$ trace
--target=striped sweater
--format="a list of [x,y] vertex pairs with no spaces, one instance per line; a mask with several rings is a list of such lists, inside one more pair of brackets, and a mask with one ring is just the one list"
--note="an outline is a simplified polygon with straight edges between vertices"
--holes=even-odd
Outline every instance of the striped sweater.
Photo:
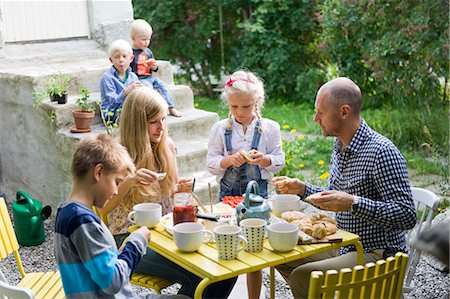
[[123,251],[119,255],[113,236],[105,225],[90,208],[74,201],[70,201],[59,205],[55,225],[55,256],[61,275],[64,290],[67,298],[135,298],[129,280],[132,273],[146,251],[147,241],[143,236],[134,233],[130,235]]

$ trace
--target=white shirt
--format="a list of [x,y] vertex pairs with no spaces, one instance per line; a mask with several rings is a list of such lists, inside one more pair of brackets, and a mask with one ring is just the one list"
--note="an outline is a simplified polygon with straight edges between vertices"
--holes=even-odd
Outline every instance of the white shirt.
[[[260,141],[258,145],[257,150],[271,158],[271,164],[263,168],[259,166],[261,173],[261,178],[265,180],[271,179],[272,175],[282,170],[285,164],[285,155],[282,149],[282,144],[279,124],[274,121],[267,119],[261,119],[261,125],[262,131]],[[208,145],[208,151],[206,160],[208,169],[210,173],[216,175],[216,179],[219,183],[227,169],[220,167],[221,160],[225,157],[229,155],[226,149],[225,138],[224,134],[227,126],[228,119],[224,119],[214,124],[211,130]],[[256,117],[247,127],[246,133],[244,134],[242,125],[238,123],[232,117],[232,155],[242,149],[250,152],[257,120]]]

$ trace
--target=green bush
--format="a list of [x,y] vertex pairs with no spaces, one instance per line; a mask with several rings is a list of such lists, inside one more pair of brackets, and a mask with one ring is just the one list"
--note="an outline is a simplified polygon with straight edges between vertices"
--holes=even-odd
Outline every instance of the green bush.
[[322,37],[323,47],[329,56],[330,61],[338,66],[340,74],[350,77],[362,88],[363,94],[368,96],[365,102],[365,107],[380,107],[388,103],[396,107],[408,106],[438,109],[444,105],[448,105],[448,94],[444,93],[438,78],[448,78],[449,63],[448,58],[448,13],[449,1],[408,0],[394,1],[343,1],[325,0],[322,5],[323,29]]

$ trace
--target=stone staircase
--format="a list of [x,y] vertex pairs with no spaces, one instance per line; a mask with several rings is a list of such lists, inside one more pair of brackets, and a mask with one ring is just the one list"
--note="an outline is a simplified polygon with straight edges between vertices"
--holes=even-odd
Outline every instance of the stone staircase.
[[[73,122],[71,113],[79,96],[78,91],[81,84],[87,87],[91,93],[90,98],[93,104],[100,99],[99,86],[100,77],[110,64],[106,53],[98,49],[93,40],[78,40],[58,42],[21,45],[7,45],[4,49],[5,58],[0,59],[0,101],[2,109],[0,109],[1,140],[0,145],[0,189],[12,198],[18,189],[24,189],[32,196],[55,208],[59,202],[62,202],[69,191],[71,179],[70,166],[72,154],[80,139],[90,134],[106,133],[98,108],[94,119],[92,132],[82,134],[69,132]],[[205,160],[210,127],[219,119],[218,114],[194,108],[194,98],[192,90],[187,86],[174,84],[171,66],[168,61],[158,61],[159,70],[156,76],[165,82],[175,101],[175,105],[184,115],[180,118],[167,116],[169,135],[174,140],[177,151],[177,159],[180,177],[196,177],[195,191],[204,202],[209,202],[208,183],[212,185],[214,198],[217,198],[217,185],[214,177],[207,172]],[[67,104],[60,105],[47,99],[36,109],[32,108],[34,91],[46,89],[46,78],[58,72],[67,73],[72,77]]]

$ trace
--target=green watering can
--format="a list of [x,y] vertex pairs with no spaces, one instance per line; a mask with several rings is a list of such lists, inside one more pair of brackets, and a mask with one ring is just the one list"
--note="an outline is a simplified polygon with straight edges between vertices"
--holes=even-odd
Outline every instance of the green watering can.
[[12,207],[13,211],[14,227],[18,241],[21,245],[30,246],[42,244],[45,240],[44,224],[44,220],[48,219],[51,214],[51,207],[49,206],[42,207],[42,205],[38,200],[31,198],[23,189],[16,192],[16,201],[14,201]]

